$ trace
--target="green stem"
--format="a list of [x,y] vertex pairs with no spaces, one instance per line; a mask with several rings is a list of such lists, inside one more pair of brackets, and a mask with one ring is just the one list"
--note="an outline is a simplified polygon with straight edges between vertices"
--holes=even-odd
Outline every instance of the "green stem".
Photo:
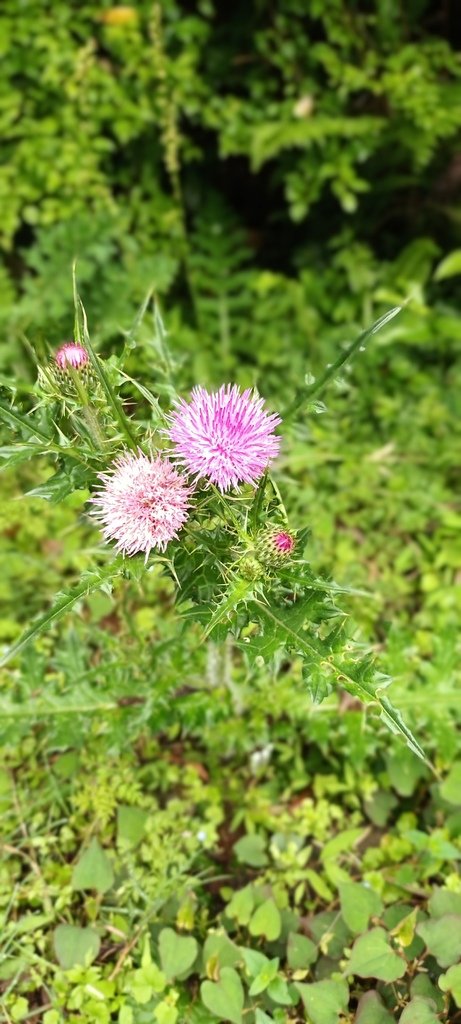
[[[128,418],[125,414],[122,406],[111,384],[102,362],[98,357],[93,347],[89,334],[85,309],[78,294],[76,284],[76,266],[74,262],[73,269],[73,280],[75,311],[75,339],[85,347],[90,357],[91,362],[119,427],[129,447],[138,452],[139,445],[133,432]],[[80,322],[80,315],[82,320],[82,326]]]
[[374,335],[401,311],[402,307],[398,306],[390,310],[380,318],[369,328],[365,330],[339,355],[335,362],[326,368],[323,374],[310,385],[298,390],[292,403],[282,414],[282,421],[285,423],[293,417],[295,413],[315,396],[321,395],[329,383],[337,374],[338,370],[363,346],[370,336]]

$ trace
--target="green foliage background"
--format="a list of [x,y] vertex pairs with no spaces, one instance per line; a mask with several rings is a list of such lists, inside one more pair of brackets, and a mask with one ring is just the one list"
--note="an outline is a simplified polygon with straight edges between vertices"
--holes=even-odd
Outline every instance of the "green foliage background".
[[[354,335],[393,305],[406,302],[403,314],[378,335],[286,447],[279,466],[292,522],[310,528],[313,567],[372,595],[348,600],[359,638],[378,655],[381,669],[393,678],[392,693],[440,773],[434,777],[372,717],[341,696],[313,707],[297,666],[281,663],[276,676],[257,666],[249,677],[235,654],[218,646],[192,650],[181,639],[168,585],[154,573],[142,591],[134,579],[82,602],[77,615],[33,646],[3,679],[2,732],[5,769],[1,777],[4,936],[0,962],[4,1019],[169,1024],[208,1024],[219,1019],[215,986],[223,985],[237,1024],[307,1019],[315,1024],[453,1021],[461,1003],[460,946],[443,947],[443,933],[461,925],[459,684],[460,544],[459,453],[461,215],[459,26],[454,3],[325,0],[236,3],[79,3],[3,0],[0,16],[1,83],[0,380],[4,400],[17,393],[27,412],[35,372],[30,346],[43,358],[73,331],[71,264],[77,256],[79,285],[98,349],[113,360],[129,345],[129,372],[154,390],[161,378],[150,310],[130,335],[139,308],[151,288],[161,304],[183,387],[233,380],[258,386],[274,407],[285,404],[306,374],[319,372]],[[49,466],[9,468],[2,478],[2,643],[14,642],[27,620],[99,557],[99,538],[85,516],[86,491],[76,490],[59,507],[30,492],[46,483]],[[195,938],[182,972],[168,966],[168,942],[179,959],[184,936]],[[373,967],[360,961],[362,935],[378,954]],[[95,963],[85,966],[67,950],[81,941]],[[93,888],[82,883],[83,851],[90,851]],[[214,934],[230,936],[232,948],[210,944]],[[359,921],[351,910],[361,897],[366,905]]]

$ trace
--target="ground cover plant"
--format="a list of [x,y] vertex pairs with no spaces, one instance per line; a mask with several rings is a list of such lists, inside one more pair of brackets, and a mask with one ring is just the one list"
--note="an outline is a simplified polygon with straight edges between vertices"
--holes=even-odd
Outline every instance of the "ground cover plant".
[[[0,304],[1,527],[0,882],[0,1019],[7,1021],[222,1024],[346,1024],[455,1024],[461,1015],[460,750],[460,431],[459,28],[452,4],[339,2],[217,5],[207,1],[124,4],[4,1],[0,12],[2,161]],[[201,421],[214,413],[222,385],[235,386],[233,401],[263,399],[263,420],[267,473],[245,459],[254,476],[237,491],[219,469],[212,488],[197,473],[214,465],[179,462],[171,416],[199,385]],[[120,534],[117,458],[151,484],[157,451],[180,479],[174,494],[177,533],[162,551],[136,528]],[[79,301],[74,324],[73,260],[90,330]],[[402,311],[355,345],[354,341],[399,305]]]

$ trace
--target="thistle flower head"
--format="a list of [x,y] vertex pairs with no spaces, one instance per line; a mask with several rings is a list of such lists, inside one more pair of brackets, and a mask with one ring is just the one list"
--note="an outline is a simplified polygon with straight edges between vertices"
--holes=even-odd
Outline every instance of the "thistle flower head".
[[94,515],[102,525],[104,539],[116,541],[116,548],[129,556],[145,551],[146,559],[153,548],[164,550],[169,541],[175,538],[188,517],[189,498],[191,490],[183,476],[175,470],[169,462],[159,456],[151,458],[140,452],[125,452],[116,459],[108,473],[99,474],[102,485],[89,501],[95,506]]
[[267,413],[264,409],[264,399],[257,397],[249,388],[243,392],[235,385],[226,384],[213,394],[199,386],[192,389],[190,403],[181,400],[171,418],[171,424],[168,434],[175,447],[176,453],[189,472],[214,484],[223,492],[242,483],[255,484],[279,451],[281,441],[273,432],[281,421],[279,415]]
[[67,342],[60,346],[55,355],[55,362],[59,370],[65,371],[69,368],[77,370],[81,370],[87,366],[89,359],[87,350],[80,344],[73,342]]
[[256,555],[262,562],[268,566],[280,566],[289,561],[293,553],[296,543],[296,537],[288,528],[275,526],[269,526],[259,534],[256,541],[255,548]]

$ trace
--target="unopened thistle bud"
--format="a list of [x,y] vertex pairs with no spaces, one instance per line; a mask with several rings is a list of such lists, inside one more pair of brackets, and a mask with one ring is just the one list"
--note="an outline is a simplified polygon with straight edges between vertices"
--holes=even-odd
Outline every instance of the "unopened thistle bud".
[[64,373],[70,369],[81,371],[88,367],[89,361],[89,356],[87,350],[80,344],[73,342],[66,342],[55,352],[55,363],[58,369]]
[[264,567],[259,560],[251,555],[246,555],[239,561],[239,571],[243,579],[253,582],[255,582],[263,579],[266,573]]
[[69,341],[62,344],[57,350],[47,366],[39,367],[38,378],[38,383],[42,392],[55,399],[64,399],[68,398],[82,400],[82,388],[86,391],[90,389],[93,394],[97,385],[97,379],[93,370],[88,352],[84,346],[78,343]]
[[257,538],[255,546],[255,552],[256,556],[265,566],[272,567],[282,566],[290,560],[296,545],[296,538],[293,532],[284,527],[270,526],[265,529]]

